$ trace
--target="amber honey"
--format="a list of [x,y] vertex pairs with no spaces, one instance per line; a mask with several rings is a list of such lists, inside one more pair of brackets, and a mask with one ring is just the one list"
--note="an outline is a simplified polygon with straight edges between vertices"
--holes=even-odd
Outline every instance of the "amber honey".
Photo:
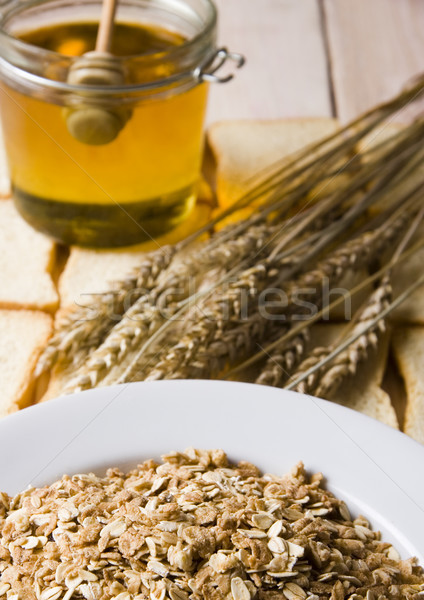
[[[26,90],[10,81],[2,81],[0,96],[2,120],[15,202],[20,212],[33,226],[63,242],[94,246],[115,246],[136,243],[161,234],[179,224],[188,214],[194,204],[202,153],[202,134],[208,87],[204,84],[187,85],[183,90],[171,83],[161,89],[161,94],[153,93],[142,97],[122,91],[113,101],[119,111],[119,101],[130,116],[124,128],[113,142],[97,146],[82,143],[69,134],[66,118],[70,100],[57,94],[52,98],[48,92]],[[146,69],[146,61],[135,61],[128,75],[128,84],[133,86],[151,80],[165,79],[172,74],[173,62],[166,59],[170,50],[183,45],[186,40],[182,35],[158,26],[126,23],[116,23],[111,51],[118,57],[145,56],[164,56],[164,61],[156,60]],[[97,31],[96,22],[58,24],[19,33],[19,38],[26,43],[67,57],[80,56],[94,48]],[[47,72],[42,74],[47,80],[52,75]],[[74,93],[72,97],[73,107],[76,101]]]

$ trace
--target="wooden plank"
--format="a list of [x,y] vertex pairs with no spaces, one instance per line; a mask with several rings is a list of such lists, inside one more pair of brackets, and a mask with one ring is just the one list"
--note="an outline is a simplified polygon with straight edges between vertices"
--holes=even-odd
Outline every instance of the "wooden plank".
[[[337,114],[342,122],[346,122],[371,107],[397,94],[411,78],[424,70],[424,2],[417,0],[324,0],[324,10],[329,44],[331,65]],[[399,121],[407,121],[411,113],[400,116]]]
[[318,0],[216,0],[219,13],[219,43],[234,51],[243,53],[247,59],[246,65],[238,72],[234,80],[224,85],[212,85],[208,117],[208,123],[224,119],[250,118],[263,119],[310,116],[332,116],[328,82],[327,62],[322,31]]

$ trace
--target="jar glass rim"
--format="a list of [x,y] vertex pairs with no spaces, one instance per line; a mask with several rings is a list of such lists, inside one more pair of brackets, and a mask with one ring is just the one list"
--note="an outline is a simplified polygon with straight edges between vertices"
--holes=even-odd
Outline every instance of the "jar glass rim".
[[[116,60],[122,64],[138,61],[151,64],[165,60],[172,62],[187,62],[192,63],[190,69],[181,69],[180,74],[192,72],[207,55],[207,49],[212,51],[212,47],[202,47],[207,40],[213,38],[217,23],[217,10],[213,0],[199,0],[208,11],[206,18],[197,32],[180,44],[172,46],[168,49],[129,55],[117,56]],[[42,62],[57,62],[66,63],[69,67],[81,57],[71,56],[37,46],[20,39],[7,31],[4,26],[7,20],[37,6],[48,5],[50,0],[33,0],[28,2],[13,2],[9,8],[0,10],[0,48],[8,47],[14,53],[30,55]],[[61,81],[54,82],[69,89],[75,89],[83,87],[100,90],[100,86],[74,86]],[[133,88],[151,87],[150,84],[139,83],[128,87]],[[167,5],[166,0],[155,0],[157,6],[161,8]],[[4,60],[14,67],[13,62],[7,59],[0,49],[0,59]],[[47,79],[29,72],[26,75],[34,75],[33,79]],[[171,77],[164,77],[162,81],[175,80],[175,75]],[[178,0],[181,5],[188,5],[187,0]],[[101,0],[97,0],[97,4],[101,5]],[[52,85],[55,80],[51,80]],[[157,82],[153,87],[157,86]]]

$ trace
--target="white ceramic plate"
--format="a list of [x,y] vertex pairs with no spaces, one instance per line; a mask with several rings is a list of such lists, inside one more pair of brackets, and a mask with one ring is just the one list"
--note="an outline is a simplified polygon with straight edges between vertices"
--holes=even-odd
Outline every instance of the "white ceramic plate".
[[387,540],[393,542],[404,557],[415,555],[424,565],[424,448],[404,435],[360,414],[325,401],[277,389],[238,383],[195,381],[164,381],[103,388],[59,399],[17,413],[0,422],[0,490],[13,494],[31,485],[48,483],[66,473],[94,471],[101,473],[108,466],[130,467],[147,458],[158,458],[162,453],[191,446],[202,448],[223,448],[233,460],[247,459],[266,471],[282,475],[301,459],[310,472],[322,471],[327,477],[328,487],[347,501],[352,513],[366,515]]

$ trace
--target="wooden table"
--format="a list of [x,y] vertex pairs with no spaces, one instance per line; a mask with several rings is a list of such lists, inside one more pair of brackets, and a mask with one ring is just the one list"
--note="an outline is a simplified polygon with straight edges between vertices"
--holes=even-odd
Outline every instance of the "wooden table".
[[251,118],[266,119],[286,117],[335,116],[345,123],[367,109],[399,92],[408,80],[424,69],[424,0],[215,0],[219,10],[219,39],[221,44],[244,54],[247,59],[246,65],[229,85],[213,86],[211,93],[208,123],[223,119]]

